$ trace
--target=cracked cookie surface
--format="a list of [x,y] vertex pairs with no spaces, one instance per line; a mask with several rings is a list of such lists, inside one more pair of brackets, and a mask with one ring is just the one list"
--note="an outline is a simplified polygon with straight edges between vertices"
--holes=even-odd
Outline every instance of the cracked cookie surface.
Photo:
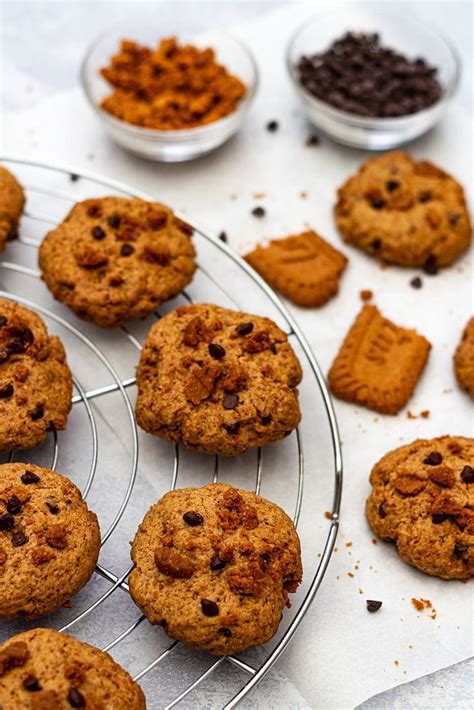
[[284,606],[288,605],[288,594],[295,591],[301,581],[302,571],[299,539],[291,519],[275,504],[248,491],[239,490],[222,482],[199,488],[186,488],[169,492],[148,511],[136,534],[132,547],[132,559],[136,565],[129,578],[132,598],[152,624],[160,624],[168,634],[192,647],[218,655],[240,652],[249,647],[265,643],[277,632]]
[[0,252],[4,249],[7,241],[16,237],[19,221],[24,207],[25,199],[23,189],[13,174],[5,168],[0,165]]
[[474,318],[470,318],[465,328],[460,342],[456,350],[454,357],[454,366],[457,379],[460,386],[474,399]]

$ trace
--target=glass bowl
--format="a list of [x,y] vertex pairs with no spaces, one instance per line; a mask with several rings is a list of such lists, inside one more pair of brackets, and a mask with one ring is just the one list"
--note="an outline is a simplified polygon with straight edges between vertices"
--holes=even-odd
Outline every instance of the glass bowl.
[[108,65],[111,56],[117,52],[122,39],[130,39],[150,47],[155,47],[162,36],[158,27],[135,27],[127,25],[113,29],[97,39],[87,52],[81,67],[81,80],[85,95],[105,129],[112,139],[129,151],[147,159],[168,162],[178,162],[196,158],[209,152],[221,145],[239,130],[256,91],[258,80],[257,66],[251,52],[236,39],[220,31],[207,32],[194,37],[179,32],[178,41],[193,44],[201,48],[212,47],[215,51],[217,61],[225,66],[229,72],[239,77],[247,87],[247,91],[234,112],[214,122],[201,126],[177,130],[160,130],[141,127],[116,118],[101,107],[101,102],[113,89],[100,74],[100,68]]
[[[286,56],[287,66],[292,83],[305,108],[309,120],[322,132],[337,142],[356,148],[372,150],[386,150],[402,145],[422,135],[437,123],[446,110],[459,82],[460,72],[460,59],[451,44],[435,29],[403,13],[397,14],[385,10],[343,6],[344,10],[309,18],[295,33],[289,43]],[[311,55],[325,50],[337,39],[348,31],[376,32],[381,36],[381,44],[399,51],[411,58],[422,57],[439,69],[437,76],[443,90],[441,98],[432,106],[409,115],[398,117],[363,117],[340,110],[313,96],[301,83],[298,76],[297,64],[302,55]]]

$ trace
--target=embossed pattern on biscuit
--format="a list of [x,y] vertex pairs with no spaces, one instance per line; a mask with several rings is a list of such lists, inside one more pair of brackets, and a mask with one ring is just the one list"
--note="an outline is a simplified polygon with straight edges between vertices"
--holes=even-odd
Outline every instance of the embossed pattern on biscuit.
[[341,399],[361,405],[385,414],[397,414],[405,405],[411,396],[425,366],[431,345],[426,339],[415,331],[398,326],[386,319],[374,305],[365,304],[348,333],[332,365],[328,375],[329,386],[333,394]]
[[457,347],[454,357],[454,366],[457,379],[460,386],[474,399],[474,316],[468,322],[464,330],[460,341]]

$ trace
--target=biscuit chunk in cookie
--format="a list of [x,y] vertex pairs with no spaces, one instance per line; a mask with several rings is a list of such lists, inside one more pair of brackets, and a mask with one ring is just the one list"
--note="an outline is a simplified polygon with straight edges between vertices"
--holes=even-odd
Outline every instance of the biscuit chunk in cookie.
[[72,376],[67,364],[64,348],[58,337],[49,335],[43,320],[31,310],[10,300],[0,298],[0,451],[10,451],[34,447],[43,442],[49,430],[65,430],[71,405],[72,387]]
[[195,252],[190,237],[193,230],[178,218],[166,206],[141,200],[115,197],[86,200],[76,204],[62,224],[47,234],[40,247],[39,260],[43,279],[56,299],[70,307],[76,315],[104,327],[114,327],[130,319],[145,317],[163,302],[177,295],[191,280],[195,270]]
[[454,357],[454,364],[455,372],[458,382],[462,389],[466,391],[474,400],[474,318],[471,318],[465,328],[460,342],[456,350]]
[[339,398],[385,414],[396,414],[406,405],[412,394],[425,366],[431,346],[429,342],[415,331],[398,326],[386,319],[374,305],[365,304],[349,331],[332,365],[328,375],[329,385],[332,393]]
[[68,710],[72,708],[83,708],[93,710],[145,710],[146,705],[143,693],[139,685],[133,681],[130,675],[114,661],[110,655],[72,637],[49,628],[36,628],[16,635],[0,645],[0,704],[3,710]]
[[137,423],[146,431],[174,442],[182,441],[188,449],[231,456],[241,453],[248,448],[276,441],[290,433],[300,421],[297,386],[302,378],[301,368],[284,332],[270,319],[226,309],[213,305],[200,304],[178,308],[155,323],[146,338],[137,372],[138,397],[136,407]]
[[282,239],[272,240],[268,246],[264,247],[259,246],[250,253],[245,256],[246,261],[274,288],[298,306],[315,307],[324,305],[328,300],[337,294],[339,279],[347,264],[347,258],[318,235],[311,230]]
[[469,216],[462,187],[455,179],[439,168],[425,161],[415,161],[407,152],[395,151],[368,160],[360,168],[358,173],[350,178],[338,191],[338,199],[335,209],[336,223],[345,241],[358,247],[383,261],[410,267],[423,267],[429,273],[436,273],[439,267],[447,266],[469,247],[472,234]]
[[372,490],[366,505],[366,516],[373,531],[383,539],[393,541],[401,558],[427,574],[447,579],[466,580],[474,576],[474,438],[444,436],[429,440],[417,440],[388,453],[374,466],[370,475]]
[[91,576],[98,558],[100,543],[100,531],[95,514],[89,511],[77,487],[67,478],[49,469],[22,463],[7,463],[0,465],[0,618],[11,618],[21,615],[28,619],[35,619],[55,610],[67,601],[84,586]]
[[132,598],[152,624],[160,624],[169,635],[192,647],[218,655],[228,655],[268,641],[276,632],[290,592],[295,592],[301,580],[302,570],[299,539],[291,519],[275,504],[251,492],[237,489],[227,484],[219,483],[199,488],[186,488],[167,493],[161,500],[150,508],[138,530],[132,546],[132,559],[136,565],[129,578]]
[[15,238],[17,234],[18,223],[22,213],[25,201],[23,189],[13,174],[0,165],[0,252],[5,246],[7,240]]

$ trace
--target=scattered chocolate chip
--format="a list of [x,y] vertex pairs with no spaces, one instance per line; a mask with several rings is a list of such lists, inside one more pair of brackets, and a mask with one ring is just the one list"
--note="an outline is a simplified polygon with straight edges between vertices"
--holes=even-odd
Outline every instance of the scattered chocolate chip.
[[106,234],[105,230],[101,227],[97,225],[91,231],[93,238],[97,240],[101,240],[105,238]]
[[381,248],[382,244],[382,242],[380,238],[374,238],[370,243],[371,248],[372,248],[377,251],[378,250]]
[[225,356],[226,352],[224,347],[216,343],[210,343],[208,347],[208,351],[211,356],[215,359],[219,360],[223,358]]
[[270,120],[266,125],[266,129],[270,132],[275,132],[278,130],[279,126],[278,122],[275,120]]
[[243,336],[250,334],[253,330],[255,325],[251,322],[246,322],[248,323],[243,323],[236,326],[236,331],[238,335]]
[[183,519],[189,526],[193,527],[203,524],[204,520],[203,516],[193,511],[188,511],[183,515]]
[[433,524],[440,524],[442,523],[449,518],[449,514],[432,514],[432,520]]
[[439,267],[437,259],[435,255],[430,254],[423,265],[423,269],[426,274],[431,275],[435,275],[439,272]]
[[56,515],[59,511],[59,506],[51,502],[47,501],[45,503],[51,514]]
[[67,700],[70,706],[74,708],[80,708],[86,706],[86,702],[85,698],[81,692],[76,688],[70,688],[70,689],[67,695]]
[[261,424],[265,426],[266,426],[270,424],[272,420],[272,416],[270,415],[265,415],[261,417]]
[[474,467],[473,467],[469,465],[465,465],[461,472],[461,479],[464,483],[468,484],[469,483],[474,483]]
[[71,182],[77,182],[80,178],[80,176],[79,175],[74,173],[70,173],[69,177]]
[[213,571],[221,570],[222,569],[228,564],[226,560],[221,559],[218,554],[215,554],[211,560],[210,565],[210,569]]
[[370,200],[370,204],[373,209],[377,209],[377,210],[381,209],[386,206],[385,205],[385,201],[381,198],[375,197],[371,197]]
[[18,547],[22,546],[28,542],[28,538],[26,534],[22,531],[16,531],[12,536],[11,540],[12,544],[14,547]]
[[8,513],[2,513],[4,514],[0,514],[0,530],[10,530],[14,527],[15,521],[13,515],[12,515]]
[[441,464],[443,459],[442,455],[438,452],[434,451],[430,452],[428,456],[424,459],[423,463],[432,466],[437,466]]
[[468,551],[469,547],[468,545],[460,542],[456,542],[454,546],[453,552],[454,556],[458,558],[462,558],[464,554],[464,553]]
[[226,627],[221,627],[218,631],[219,634],[224,637],[229,638],[232,636],[232,633],[230,629]]
[[422,191],[418,196],[418,200],[420,203],[424,203],[430,201],[432,198],[432,193],[429,191]]
[[36,421],[44,417],[44,405],[42,404],[37,404],[34,408],[30,413],[30,418],[34,421]]
[[227,235],[225,231],[223,231],[218,235],[218,239],[225,243],[227,243],[228,239]]
[[219,611],[218,605],[213,601],[206,599],[201,599],[201,605],[202,611],[206,616],[211,617],[218,615]]
[[20,499],[14,494],[9,497],[7,501],[6,506],[8,512],[13,515],[16,515],[20,513],[22,508],[22,503]]
[[307,138],[304,144],[308,147],[312,147],[320,144],[320,140],[318,136],[314,134],[310,134]]
[[381,607],[383,603],[382,601],[370,600],[366,600],[366,602],[367,610],[371,613],[377,612]]
[[410,282],[411,287],[418,289],[422,288],[422,281],[420,277],[414,277]]
[[0,399],[4,399],[8,398],[12,396],[14,392],[14,388],[12,384],[8,382],[8,384],[1,386],[0,387]]
[[400,184],[398,181],[394,180],[388,180],[386,184],[386,188],[388,192],[392,192],[397,189],[399,188]]
[[6,316],[2,315],[0,315],[0,328],[4,327],[8,322],[8,320]]
[[265,209],[261,206],[256,206],[256,207],[252,209],[251,214],[256,217],[261,218],[264,216],[265,216]]
[[449,223],[451,226],[455,226],[458,222],[460,217],[460,213],[454,212],[450,212],[448,218],[449,219]]
[[239,432],[241,424],[240,422],[236,422],[228,425],[224,425],[225,430],[231,435],[235,435]]
[[37,483],[40,481],[40,477],[35,473],[32,471],[27,470],[23,475],[22,473],[21,480],[22,482],[27,485]]
[[239,403],[239,398],[237,394],[233,393],[225,393],[223,397],[223,403],[224,409],[228,410],[232,410],[236,408]]
[[112,214],[114,215],[110,215],[107,219],[107,222],[110,227],[115,229],[119,227],[121,223],[121,219],[119,215],[115,214]]
[[381,503],[378,508],[379,517],[384,518],[387,516],[387,513],[384,507],[383,503]]
[[134,247],[130,244],[126,243],[121,246],[121,248],[120,252],[122,256],[128,256],[132,254],[135,250]]
[[22,682],[24,689],[30,692],[34,692],[42,690],[42,687],[37,678],[33,675],[28,675]]

